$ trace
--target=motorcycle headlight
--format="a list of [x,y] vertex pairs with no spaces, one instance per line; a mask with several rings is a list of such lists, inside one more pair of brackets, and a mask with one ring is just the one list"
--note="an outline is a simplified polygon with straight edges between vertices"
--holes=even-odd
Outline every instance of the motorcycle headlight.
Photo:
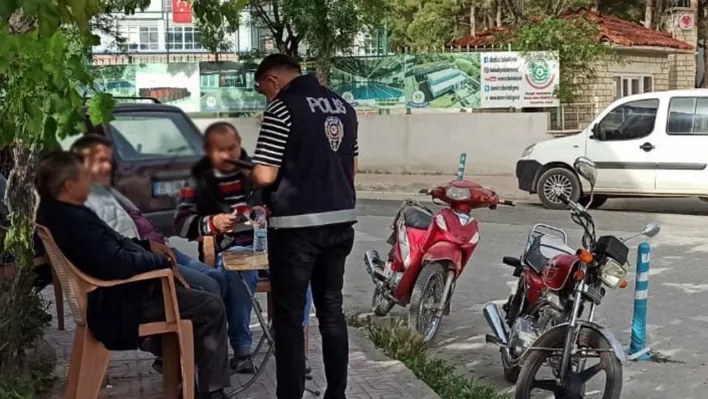
[[532,144],[524,149],[521,156],[522,158],[527,156],[531,154],[536,144]]
[[466,200],[470,198],[471,194],[470,190],[467,188],[451,186],[447,188],[445,195],[450,199],[457,201],[461,201]]
[[625,265],[621,264],[617,261],[609,257],[606,263],[600,267],[600,280],[606,285],[610,288],[616,289],[622,282],[626,276],[627,272]]

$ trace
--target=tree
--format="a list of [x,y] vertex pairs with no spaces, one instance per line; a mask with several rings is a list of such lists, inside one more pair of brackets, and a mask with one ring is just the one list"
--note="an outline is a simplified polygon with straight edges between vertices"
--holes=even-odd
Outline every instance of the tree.
[[358,35],[368,28],[377,26],[380,22],[379,16],[384,7],[382,0],[283,0],[283,9],[292,24],[294,31],[301,35],[307,45],[309,54],[316,61],[318,77],[323,84],[327,85],[332,62],[332,58],[339,53],[348,53],[352,48]]
[[524,24],[516,31],[511,33],[511,41],[515,49],[523,53],[537,51],[558,51],[558,61],[560,65],[560,79],[556,95],[562,103],[572,103],[575,99],[577,87],[592,78],[595,72],[595,67],[600,60],[617,57],[614,51],[608,46],[597,40],[598,28],[586,19],[581,17],[571,20],[554,17]]
[[[83,104],[88,105],[88,114],[93,124],[107,123],[111,119],[114,100],[109,94],[100,93],[85,101],[78,92],[83,87],[93,87],[93,80],[89,71],[91,46],[97,43],[97,37],[92,34],[92,29],[99,29],[101,21],[107,21],[103,14],[119,10],[130,13],[137,8],[147,6],[150,0],[1,0],[0,5],[0,140],[0,148],[12,153],[13,164],[8,176],[4,198],[9,225],[4,238],[4,249],[10,254],[17,271],[11,281],[0,281],[0,393],[0,397],[34,397],[35,379],[46,376],[36,375],[27,353],[41,337],[48,321],[44,306],[38,292],[33,288],[34,276],[32,268],[34,219],[38,200],[34,187],[35,171],[40,151],[58,147],[57,138],[62,138],[85,130]],[[220,0],[201,0],[200,4],[218,3]]]
[[296,58],[299,54],[299,48],[303,35],[297,33],[293,25],[292,17],[293,13],[284,11],[284,0],[253,0],[251,3],[251,14],[255,23],[268,29],[272,37],[279,52]]
[[196,19],[196,27],[198,43],[215,56],[215,61],[219,62],[219,54],[231,50],[233,44],[229,36],[238,30],[241,10],[248,4],[248,0],[234,0],[223,2],[217,1],[195,2],[194,7]]

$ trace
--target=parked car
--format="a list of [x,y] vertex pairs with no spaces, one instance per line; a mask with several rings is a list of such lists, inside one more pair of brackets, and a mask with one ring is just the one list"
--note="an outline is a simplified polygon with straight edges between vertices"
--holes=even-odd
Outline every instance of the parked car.
[[599,170],[594,199],[590,207],[599,207],[610,197],[691,197],[708,198],[708,154],[705,150],[708,146],[708,88],[644,93],[621,98],[614,102],[604,110],[579,134],[535,143],[524,150],[516,166],[516,175],[520,189],[539,196],[540,200],[546,208],[557,209],[566,207],[558,198],[558,194],[564,193],[575,202],[587,203],[589,188],[583,185],[571,166],[576,158],[584,156],[594,161]]
[[[93,126],[87,118],[87,133],[106,135],[113,143],[114,151],[113,186],[135,203],[138,208],[167,236],[173,235],[172,220],[177,204],[177,196],[189,177],[191,167],[204,155],[202,135],[192,120],[178,107],[162,104],[153,98],[135,98],[135,100],[149,100],[151,103],[118,103],[114,111],[114,120],[103,126]],[[73,136],[61,142],[62,148],[68,149],[79,136]]]

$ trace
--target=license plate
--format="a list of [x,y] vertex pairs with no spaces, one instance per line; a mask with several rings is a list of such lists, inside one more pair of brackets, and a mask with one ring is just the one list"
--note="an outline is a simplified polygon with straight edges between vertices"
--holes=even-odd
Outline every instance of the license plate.
[[169,181],[163,181],[153,182],[153,196],[157,197],[160,196],[177,196],[186,183],[186,180],[171,180]]

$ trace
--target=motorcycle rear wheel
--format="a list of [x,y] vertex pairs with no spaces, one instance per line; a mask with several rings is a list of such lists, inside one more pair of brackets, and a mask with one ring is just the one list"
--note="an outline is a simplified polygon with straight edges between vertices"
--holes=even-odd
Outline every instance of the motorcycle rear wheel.
[[430,305],[436,305],[442,302],[442,297],[445,285],[446,273],[447,269],[441,263],[431,263],[424,266],[417,279],[414,286],[409,305],[409,311],[408,324],[409,328],[418,332],[423,336],[424,342],[431,342],[437,333],[442,318],[435,315],[435,311],[430,309]]
[[[601,397],[603,399],[620,399],[622,387],[622,364],[613,352],[607,350],[612,348],[605,338],[597,331],[584,327],[580,332],[578,340],[581,347],[604,350],[597,353],[600,361],[599,365],[606,375],[604,391]],[[534,351],[527,358],[522,368],[516,388],[515,399],[532,399],[531,392],[534,385],[538,388],[539,382],[535,378],[539,369],[547,363],[552,354],[548,351]],[[562,389],[558,388],[553,392],[555,399],[578,399],[583,398],[584,394],[574,396]],[[564,344],[564,336],[556,342],[544,346],[548,348],[561,348]],[[583,382],[581,393],[586,389]],[[584,369],[589,371],[593,367]],[[579,373],[573,373],[576,377]]]
[[373,294],[372,301],[372,312],[377,316],[381,317],[386,316],[395,305],[395,302],[387,298],[382,291],[383,290],[381,286],[377,285]]

